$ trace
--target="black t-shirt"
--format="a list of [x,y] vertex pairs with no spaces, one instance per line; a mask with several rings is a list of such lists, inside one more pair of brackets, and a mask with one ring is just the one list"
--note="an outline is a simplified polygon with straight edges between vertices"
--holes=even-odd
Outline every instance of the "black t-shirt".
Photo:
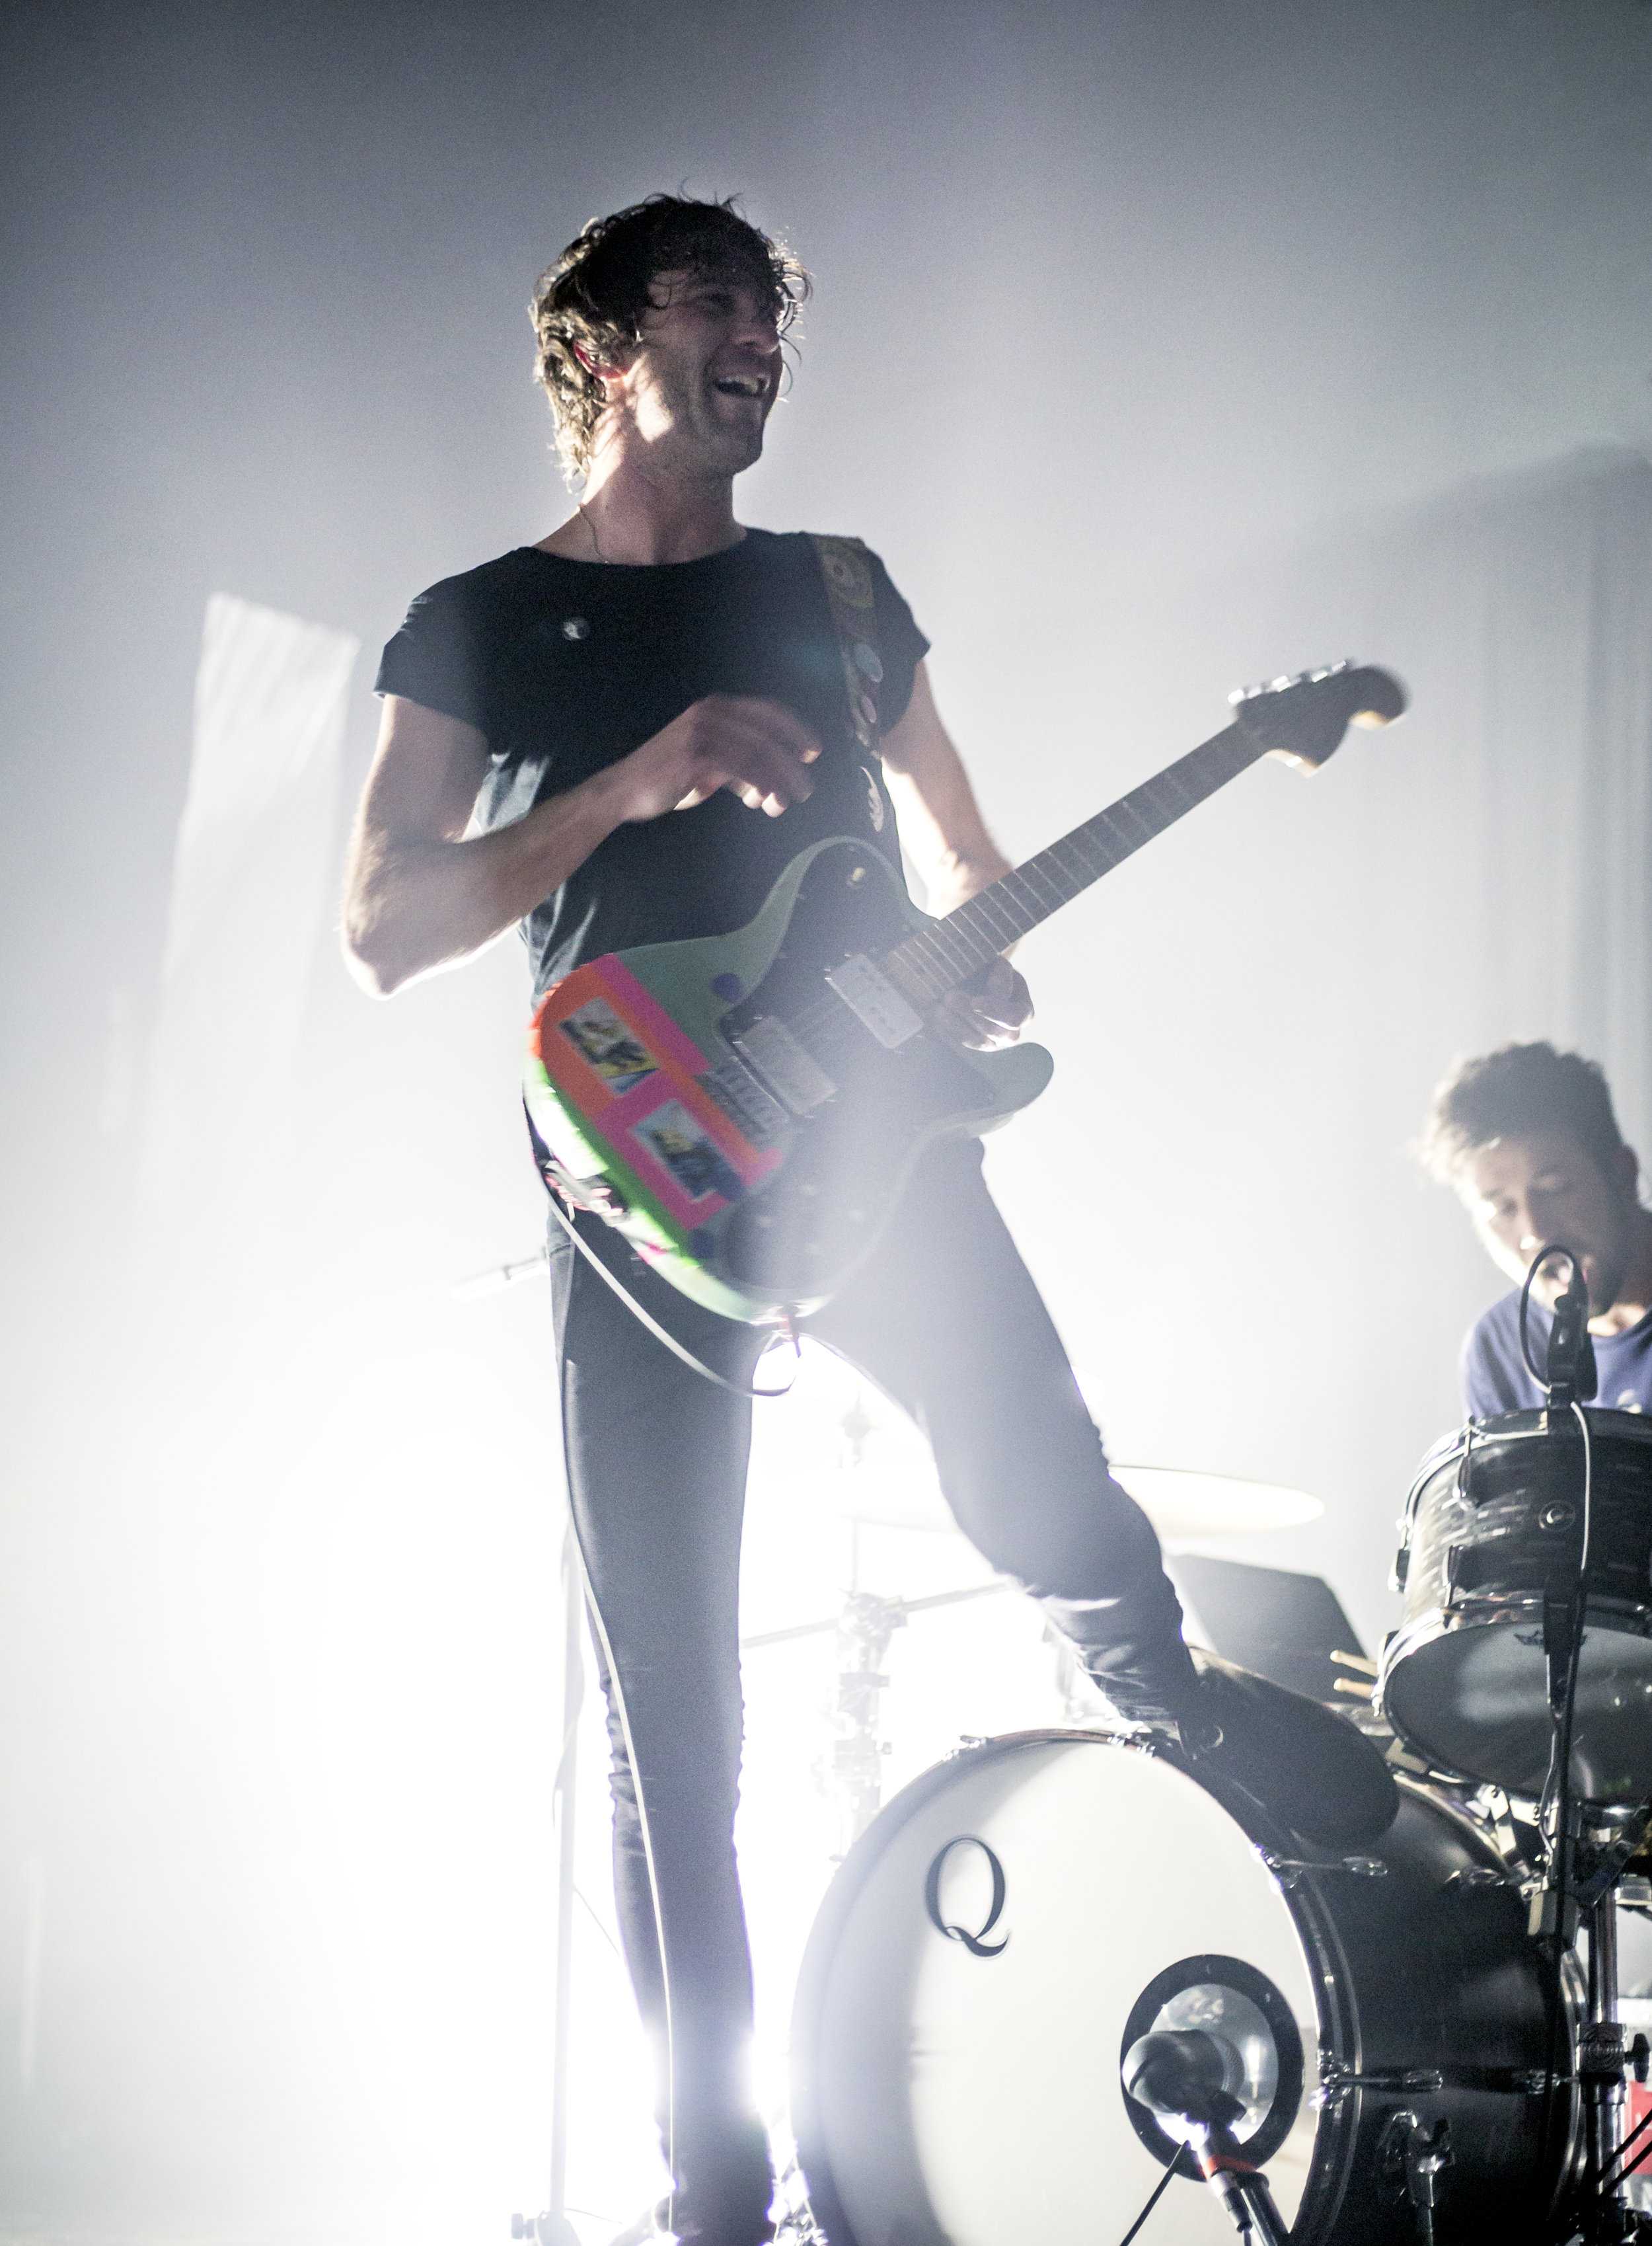
[[[769,697],[788,706],[821,740],[812,796],[776,819],[751,811],[725,789],[696,809],[619,827],[524,924],[538,994],[584,959],[637,943],[731,931],[753,917],[783,868],[812,842],[841,834],[872,841],[900,865],[893,814],[877,759],[860,748],[851,727],[840,649],[816,549],[806,535],[751,530],[733,548],[688,562],[646,567],[579,562],[526,547],[433,586],[418,597],[384,654],[375,686],[475,725],[486,738],[492,767],[476,801],[475,822],[485,830],[507,824],[636,748],[708,693]],[[903,715],[927,642],[875,555],[871,556],[883,668],[878,712],[886,731]]]

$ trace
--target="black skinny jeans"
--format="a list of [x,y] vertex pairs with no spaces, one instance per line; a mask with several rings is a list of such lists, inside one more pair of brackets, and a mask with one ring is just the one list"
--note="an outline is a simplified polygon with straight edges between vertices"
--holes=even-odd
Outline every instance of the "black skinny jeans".
[[[766,2153],[738,2074],[751,2033],[751,1977],[731,1841],[743,1730],[736,1599],[751,1406],[692,1373],[638,1324],[553,1223],[551,1264],[568,1484],[593,1603],[612,1747],[616,1894],[622,1944],[651,2044],[663,2059],[665,2044],[658,1915],[670,1973],[676,2222],[683,2234],[739,2246],[761,2236],[769,2188]],[[1091,1668],[1173,1693],[1188,1675],[1178,1604],[1147,1518],[1116,1483],[1046,1310],[984,1186],[978,1145],[941,1148],[921,1163],[874,1256],[807,1327],[910,1412],[931,1441],[942,1487],[961,1528],[993,1566],[1037,1595]],[[649,1272],[602,1223],[581,1218],[581,1232],[667,1328],[726,1377],[750,1380],[764,1335],[695,1307]]]

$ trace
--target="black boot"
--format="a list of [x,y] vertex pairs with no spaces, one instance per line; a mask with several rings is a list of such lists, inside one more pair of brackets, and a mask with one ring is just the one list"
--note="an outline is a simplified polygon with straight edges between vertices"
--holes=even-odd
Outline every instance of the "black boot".
[[1123,1721],[1173,1731],[1195,1767],[1243,1790],[1275,1818],[1305,1839],[1337,1851],[1370,1845],[1388,1829],[1398,1810],[1398,1793],[1379,1751],[1348,1722],[1315,1702],[1200,1649],[1190,1649],[1193,1660],[1186,1675],[1145,1679],[1092,1674],[1094,1682]]

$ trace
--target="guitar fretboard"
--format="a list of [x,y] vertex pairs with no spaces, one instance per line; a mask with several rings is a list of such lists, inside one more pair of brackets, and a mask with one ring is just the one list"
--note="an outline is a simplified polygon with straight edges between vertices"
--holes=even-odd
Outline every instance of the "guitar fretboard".
[[1197,747],[983,889],[961,907],[896,945],[887,961],[937,998],[962,985],[1030,930],[1265,754],[1264,744],[1234,724]]

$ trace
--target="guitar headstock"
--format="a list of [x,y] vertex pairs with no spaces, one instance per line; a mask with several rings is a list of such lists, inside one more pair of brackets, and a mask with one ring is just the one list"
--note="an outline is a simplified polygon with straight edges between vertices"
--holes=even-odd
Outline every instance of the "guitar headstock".
[[1396,720],[1408,705],[1406,693],[1397,679],[1384,670],[1345,661],[1327,668],[1278,679],[1229,697],[1235,723],[1263,749],[1308,772],[1318,769],[1337,749],[1350,723],[1377,728]]

